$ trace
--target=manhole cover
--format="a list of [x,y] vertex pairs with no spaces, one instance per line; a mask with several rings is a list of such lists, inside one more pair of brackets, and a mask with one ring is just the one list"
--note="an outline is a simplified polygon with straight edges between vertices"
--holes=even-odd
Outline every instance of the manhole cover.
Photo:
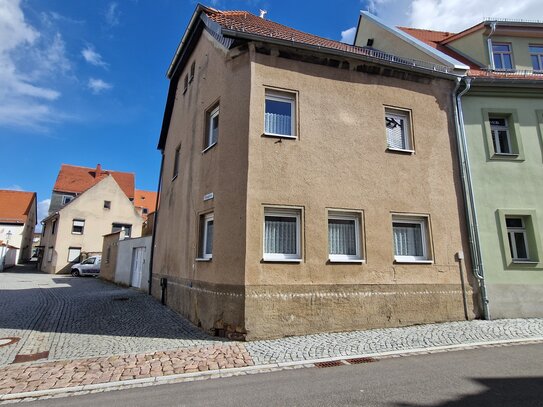
[[10,337],[6,338],[0,338],[0,347],[7,346],[15,343],[18,342],[20,338],[14,337]]

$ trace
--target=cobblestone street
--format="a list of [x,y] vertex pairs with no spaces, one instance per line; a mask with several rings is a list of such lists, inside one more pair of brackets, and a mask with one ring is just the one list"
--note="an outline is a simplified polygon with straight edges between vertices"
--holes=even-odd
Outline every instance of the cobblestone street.
[[319,359],[381,355],[391,352],[428,351],[442,347],[456,347],[504,342],[543,341],[543,319],[521,319],[486,321],[466,321],[398,328],[320,334],[244,343],[230,342],[207,336],[183,318],[144,293],[116,286],[94,278],[80,278],[39,274],[28,268],[20,267],[0,275],[0,396],[37,391],[64,388],[75,388],[129,380],[144,380],[188,373],[213,372],[236,368],[286,366],[291,362],[312,363]]
[[28,355],[48,352],[47,360],[73,359],[117,355],[129,353],[143,353],[163,350],[212,345],[220,342],[206,335],[174,312],[163,306],[145,293],[116,286],[92,277],[55,276],[39,273],[27,266],[20,266],[13,271],[0,274],[0,338],[20,338],[15,344],[0,347],[0,366],[12,363],[18,355]]

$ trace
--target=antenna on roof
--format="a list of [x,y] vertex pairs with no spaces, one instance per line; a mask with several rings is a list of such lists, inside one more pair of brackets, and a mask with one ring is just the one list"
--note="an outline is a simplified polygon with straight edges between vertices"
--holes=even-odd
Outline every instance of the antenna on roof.
[[265,17],[268,12],[267,10],[260,9],[260,13],[259,17],[263,19],[265,19]]

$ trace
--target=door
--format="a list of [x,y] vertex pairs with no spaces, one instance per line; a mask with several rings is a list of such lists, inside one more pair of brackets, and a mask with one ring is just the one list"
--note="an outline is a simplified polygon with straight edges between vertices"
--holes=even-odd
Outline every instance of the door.
[[145,253],[146,247],[138,247],[133,249],[132,263],[131,272],[131,286],[141,288],[141,283]]

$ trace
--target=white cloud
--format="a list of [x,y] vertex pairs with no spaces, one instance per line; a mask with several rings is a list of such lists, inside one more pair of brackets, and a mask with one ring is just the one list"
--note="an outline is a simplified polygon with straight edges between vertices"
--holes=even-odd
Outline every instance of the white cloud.
[[88,86],[90,90],[91,89],[92,93],[97,94],[101,93],[103,91],[111,89],[113,85],[102,80],[103,79],[90,78],[88,82]]
[[65,74],[70,71],[71,65],[66,56],[65,45],[60,33],[40,32],[26,21],[21,5],[19,0],[0,0],[0,126],[21,127],[39,130],[43,130],[46,124],[57,120],[61,115],[55,113],[51,103],[60,97],[61,93],[47,84],[52,78]]
[[377,15],[388,23],[394,25],[406,26],[444,31],[457,32],[470,27],[480,22],[486,18],[502,18],[536,20],[543,20],[543,7],[541,7],[541,0],[495,0],[491,2],[456,0],[369,0],[368,5],[368,10]]
[[354,43],[354,39],[356,31],[356,27],[352,27],[341,32],[341,42],[347,43],[352,45]]
[[93,65],[98,66],[105,68],[107,68],[108,64],[103,60],[101,55],[94,50],[92,46],[88,45],[81,52],[82,55],[85,60],[89,63]]
[[105,13],[105,18],[108,25],[112,27],[118,25],[120,22],[120,12],[118,9],[118,4],[115,2],[113,2],[109,4],[107,9]]
[[21,186],[17,184],[14,184],[5,188],[0,188],[1,189],[11,190],[16,191],[24,191],[24,190]]
[[36,231],[40,232],[42,228],[41,224],[40,224],[43,219],[48,216],[48,212],[51,200],[49,199],[45,199],[43,200],[38,202],[37,207],[37,222],[38,224],[36,228]]

